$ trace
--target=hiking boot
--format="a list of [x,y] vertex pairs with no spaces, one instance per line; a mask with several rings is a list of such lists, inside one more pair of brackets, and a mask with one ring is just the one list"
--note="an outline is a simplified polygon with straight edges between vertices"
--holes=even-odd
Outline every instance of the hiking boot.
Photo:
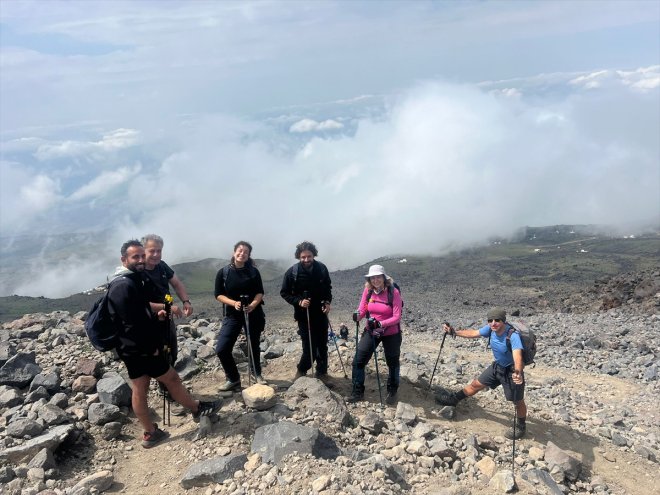
[[261,374],[259,374],[257,375],[255,380],[257,384],[266,385],[269,383],[263,378]]
[[508,429],[505,433],[505,437],[508,439],[519,439],[523,437],[526,433],[526,423],[517,422],[515,429],[515,438],[514,435],[514,428],[512,427]]
[[199,401],[198,411],[195,413],[193,413],[193,420],[198,423],[202,416],[210,416],[214,414],[221,408],[222,404],[222,400],[218,400],[211,402]]
[[397,394],[398,396],[398,390],[396,389],[389,389],[387,395],[386,400],[386,404],[391,405],[397,404],[396,403],[398,399]]
[[351,396],[346,399],[346,402],[350,404],[354,404],[363,400],[364,398],[364,387],[362,387],[354,386],[352,392]]
[[227,380],[226,382],[222,384],[219,388],[219,391],[223,392],[226,391],[231,391],[235,390],[240,389],[241,384],[240,380],[234,381]]
[[142,446],[147,449],[152,447],[167,439],[170,436],[169,433],[162,430],[158,428],[158,425],[154,423],[154,428],[155,428],[153,432],[144,432],[143,435]]
[[456,407],[459,401],[465,397],[460,397],[460,393],[447,391],[445,390],[441,390],[435,395],[435,399],[438,404],[445,406],[449,406]]

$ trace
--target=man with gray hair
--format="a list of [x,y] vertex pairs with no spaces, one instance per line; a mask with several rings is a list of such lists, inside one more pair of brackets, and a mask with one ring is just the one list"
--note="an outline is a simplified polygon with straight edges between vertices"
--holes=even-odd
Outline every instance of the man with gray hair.
[[[144,273],[151,282],[149,299],[155,312],[166,308],[165,297],[170,294],[170,284],[182,302],[182,308],[172,303],[170,310],[173,316],[179,317],[192,315],[193,309],[186,288],[170,266],[162,260],[162,251],[164,244],[162,237],[154,234],[147,234],[141,240],[145,250],[146,262]],[[168,323],[168,344],[170,351],[171,365],[175,364],[178,354],[178,345],[176,335],[176,326],[171,318]]]

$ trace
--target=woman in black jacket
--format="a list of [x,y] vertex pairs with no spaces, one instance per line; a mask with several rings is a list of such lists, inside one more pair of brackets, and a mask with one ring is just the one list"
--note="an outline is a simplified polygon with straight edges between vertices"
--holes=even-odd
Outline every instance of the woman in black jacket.
[[230,264],[218,271],[215,280],[215,297],[220,303],[225,305],[226,313],[215,348],[226,375],[227,381],[220,387],[220,391],[226,391],[240,389],[240,375],[232,354],[233,347],[246,322],[246,316],[249,322],[249,337],[254,369],[250,368],[249,373],[256,372],[256,382],[265,385],[266,381],[261,377],[260,349],[259,345],[261,334],[265,326],[265,316],[262,308],[264,291],[261,277],[251,258],[252,245],[245,241],[240,241],[234,245],[234,252]]

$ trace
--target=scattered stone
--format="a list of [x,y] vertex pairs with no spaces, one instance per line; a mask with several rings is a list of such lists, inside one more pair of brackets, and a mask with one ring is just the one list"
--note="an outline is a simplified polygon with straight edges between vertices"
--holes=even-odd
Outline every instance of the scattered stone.
[[397,407],[395,414],[395,418],[401,420],[404,424],[408,425],[412,425],[417,419],[417,415],[413,406],[405,402],[399,401]]
[[510,470],[501,470],[494,475],[490,480],[488,484],[489,487],[498,492],[510,493],[515,490],[516,486],[513,474]]
[[111,471],[103,470],[86,477],[75,484],[71,490],[71,495],[86,495],[90,493],[97,492],[101,493],[109,489],[112,485],[114,481],[114,477]]
[[579,461],[558,447],[553,442],[548,442],[545,452],[545,460],[551,469],[554,466],[558,467],[564,474],[565,478],[571,481],[575,481],[581,472],[582,466]]
[[368,411],[367,413],[360,418],[359,423],[360,426],[370,432],[371,434],[376,435],[380,434],[383,429],[386,425],[385,421],[381,417],[380,415],[372,411]]
[[95,425],[102,425],[114,421],[120,417],[120,409],[116,405],[107,403],[92,403],[88,410],[88,418],[90,422]]

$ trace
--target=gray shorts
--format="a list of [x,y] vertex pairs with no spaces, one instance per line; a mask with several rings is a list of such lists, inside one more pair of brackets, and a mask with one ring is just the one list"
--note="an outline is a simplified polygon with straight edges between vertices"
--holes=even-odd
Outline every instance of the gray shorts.
[[480,383],[492,389],[502,385],[506,399],[509,401],[517,402],[524,399],[525,382],[524,381],[524,371],[523,374],[523,383],[519,385],[515,384],[512,379],[513,367],[504,367],[494,362],[482,372],[478,379]]

